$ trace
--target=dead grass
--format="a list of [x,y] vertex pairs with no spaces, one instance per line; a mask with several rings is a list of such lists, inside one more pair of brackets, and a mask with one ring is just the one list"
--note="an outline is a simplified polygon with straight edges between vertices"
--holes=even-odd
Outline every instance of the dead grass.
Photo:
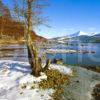
[[69,84],[69,76],[68,76],[64,74],[59,72],[60,71],[54,70],[46,70],[45,72],[47,76],[47,80],[45,80],[41,81],[39,85],[40,87],[40,88],[44,89],[53,88],[55,91],[52,96],[54,100],[61,100],[59,97],[59,95],[63,93],[63,86],[65,82],[68,82]]
[[0,40],[0,44],[21,44],[26,43],[24,41],[20,40],[16,41],[18,40],[7,40],[7,38],[5,42],[5,40]]

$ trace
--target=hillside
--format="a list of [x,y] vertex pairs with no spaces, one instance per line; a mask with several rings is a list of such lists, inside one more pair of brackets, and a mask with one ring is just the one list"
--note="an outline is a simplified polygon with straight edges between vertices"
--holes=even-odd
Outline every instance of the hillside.
[[79,32],[76,32],[72,34],[68,35],[70,36],[65,35],[67,36],[53,38],[49,40],[50,42],[63,43],[69,43],[67,42],[74,43],[80,43],[78,42],[85,43],[100,43],[100,33],[94,33],[90,34],[92,33],[88,33],[81,31],[77,31]]
[[89,36],[89,33],[83,32],[84,31],[80,31],[76,32],[70,35],[70,37],[74,37],[81,36]]
[[[19,22],[17,22],[14,20],[10,18],[2,17],[1,15],[0,20],[0,39],[11,39],[12,38],[14,40],[24,39],[27,34],[25,34],[25,29],[26,29],[23,23]],[[33,41],[35,40],[36,41],[41,41],[39,42],[43,41],[46,41],[46,39],[42,37],[37,35],[34,31],[31,31],[32,35]]]
[[[25,24],[21,22],[16,21],[13,19],[7,6],[5,6],[0,0],[0,41],[5,40],[6,38],[7,41],[12,40],[23,40],[27,39],[25,38],[27,34],[28,33],[25,33],[27,29],[25,28]],[[39,42],[48,40],[46,38],[39,36],[33,31],[31,31],[32,36],[31,34],[31,36],[33,40],[34,41],[38,41]]]
[[33,41],[43,42],[47,41],[47,39],[43,37],[38,35],[33,31],[30,33],[32,33],[32,37]]

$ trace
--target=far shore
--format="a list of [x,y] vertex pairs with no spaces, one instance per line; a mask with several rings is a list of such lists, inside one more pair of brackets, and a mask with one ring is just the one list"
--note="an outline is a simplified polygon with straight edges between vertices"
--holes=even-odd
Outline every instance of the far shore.
[[8,40],[4,39],[6,40],[0,40],[0,45],[5,44],[24,44],[25,42],[25,40]]
[[94,51],[83,50],[79,50],[67,49],[46,49],[46,53],[50,54],[51,53],[52,54],[61,53],[65,54],[66,53],[74,54],[72,53],[80,53],[84,54],[91,53],[89,54],[94,53],[96,52]]
[[95,72],[100,73],[100,66],[92,65],[76,65],[64,64],[64,65],[68,66],[72,66],[84,68],[91,71]]

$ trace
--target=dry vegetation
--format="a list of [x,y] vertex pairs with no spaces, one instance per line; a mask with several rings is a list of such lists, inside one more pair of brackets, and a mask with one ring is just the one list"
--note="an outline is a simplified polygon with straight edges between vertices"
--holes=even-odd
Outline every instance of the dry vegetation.
[[[21,40],[25,39],[27,33],[24,32],[28,32],[24,29],[26,29],[24,24],[22,22],[18,22],[10,18],[2,17],[1,15],[0,20],[0,43],[6,43],[4,42],[9,43],[14,43],[12,42],[17,43],[19,42],[17,41],[23,41]],[[32,34],[31,35],[33,42],[34,40],[41,41],[45,41],[48,40],[44,38],[40,36],[39,36],[33,31],[31,31]],[[6,38],[6,41],[3,41],[3,38],[5,40]]]
[[45,72],[47,76],[47,80],[45,80],[41,81],[39,85],[41,87],[39,88],[46,89],[51,88],[55,90],[54,94],[52,96],[54,100],[61,100],[59,96],[59,95],[63,93],[63,86],[65,82],[69,83],[69,76],[68,76],[64,74],[59,72],[60,71],[54,70],[46,70]]

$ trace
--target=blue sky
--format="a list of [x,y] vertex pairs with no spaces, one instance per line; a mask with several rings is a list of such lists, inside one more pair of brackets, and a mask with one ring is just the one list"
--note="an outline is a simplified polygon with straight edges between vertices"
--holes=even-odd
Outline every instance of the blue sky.
[[[49,18],[49,20],[47,24],[51,26],[52,27],[41,26],[36,29],[36,31],[39,35],[44,36],[49,38],[53,37],[64,36],[71,34],[80,30],[82,31],[91,33],[96,32],[100,32],[100,0],[48,0],[48,1],[50,4],[50,6],[46,8],[45,8],[44,12],[44,16],[48,16]],[[7,4],[9,4],[9,1],[11,0],[2,0]]]

